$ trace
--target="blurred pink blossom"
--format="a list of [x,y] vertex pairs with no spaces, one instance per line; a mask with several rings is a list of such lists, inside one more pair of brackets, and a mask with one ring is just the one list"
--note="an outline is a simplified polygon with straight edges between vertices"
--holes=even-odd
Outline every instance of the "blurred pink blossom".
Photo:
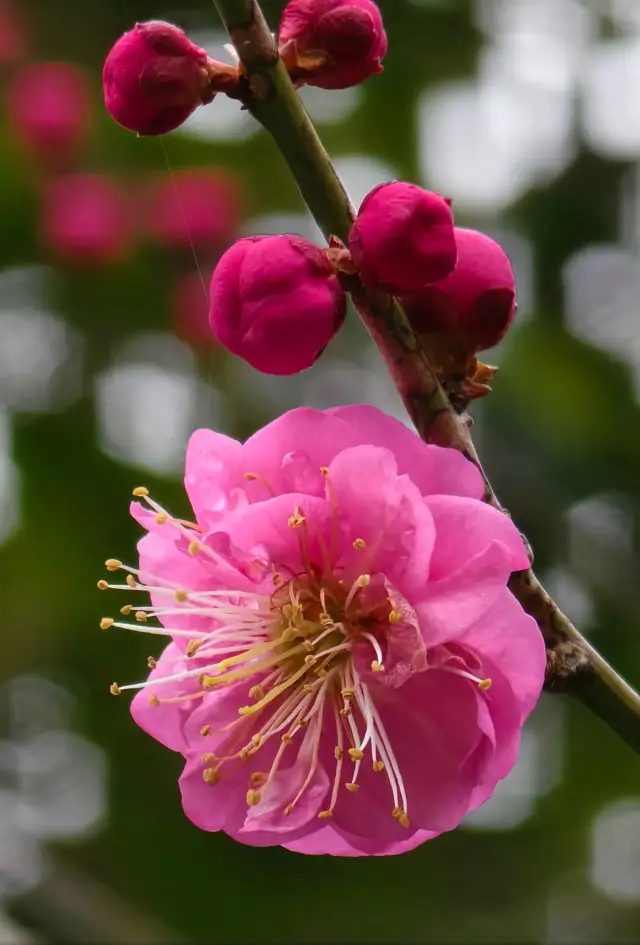
[[72,63],[62,62],[43,62],[30,64],[15,75],[8,90],[8,105],[10,119],[18,136],[37,157],[46,162],[56,163],[75,155],[87,136],[89,113],[89,98],[85,77],[82,71]]
[[[152,595],[143,623],[103,619],[102,625],[167,634],[171,639],[146,682],[111,688],[113,693],[140,689],[131,706],[135,721],[149,734],[186,758],[180,784],[185,813],[200,829],[226,832],[240,842],[256,846],[281,845],[298,852],[356,856],[400,853],[458,825],[466,813],[483,803],[516,762],[522,724],[540,696],[545,666],[545,645],[534,619],[526,615],[506,586],[511,572],[529,566],[522,539],[509,517],[483,502],[483,478],[459,452],[425,444],[402,424],[369,406],[354,406],[323,412],[295,409],[242,443],[208,430],[195,431],[188,445],[185,482],[196,523],[175,520],[142,489],[143,503],[133,502],[132,514],[149,532],[139,543],[140,569],[127,568],[130,591]],[[110,559],[106,567],[118,571],[122,563]]]
[[236,236],[241,214],[241,194],[238,180],[231,174],[221,169],[193,168],[168,175],[152,189],[144,210],[150,232],[169,248],[217,249],[222,244],[227,244]]
[[171,294],[171,314],[174,333],[181,339],[197,348],[209,348],[218,345],[209,324],[209,295],[208,280],[204,280],[200,272],[191,272],[178,278],[174,284]]
[[26,39],[23,26],[18,17],[15,7],[7,2],[0,2],[0,66],[11,65],[23,57],[26,52]]
[[124,258],[130,252],[133,235],[133,224],[129,202],[116,183],[105,175],[93,174],[70,174],[52,179],[46,183],[43,198],[41,225],[41,235],[44,243],[52,253],[66,260],[81,264],[98,265],[116,262]]

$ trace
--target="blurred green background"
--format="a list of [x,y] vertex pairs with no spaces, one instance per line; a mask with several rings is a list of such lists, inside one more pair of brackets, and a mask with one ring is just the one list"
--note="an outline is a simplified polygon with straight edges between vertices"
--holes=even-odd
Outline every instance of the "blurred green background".
[[[202,333],[203,290],[218,253],[239,233],[289,231],[318,235],[272,142],[231,102],[215,101],[167,139],[139,139],[110,122],[101,102],[100,71],[109,46],[138,19],[168,18],[222,59],[224,38],[211,3],[188,0],[167,7],[156,0],[2,0],[0,11],[0,821],[0,942],[127,943],[221,942],[640,943],[640,762],[616,737],[578,706],[545,696],[526,727],[520,762],[490,802],[456,831],[399,858],[343,860],[248,848],[197,830],[182,815],[177,784],[181,761],[138,730],[108,684],[141,679],[150,645],[116,631],[100,635],[98,619],[119,604],[96,591],[107,556],[133,560],[139,531],[127,514],[131,488],[144,482],[173,511],[187,508],[180,481],[185,441],[198,424],[244,436],[289,407],[367,401],[401,417],[401,407],[368,338],[353,319],[311,372],[291,379],[264,378],[210,347]],[[510,337],[486,359],[501,366],[492,397],[475,410],[477,442],[501,497],[536,549],[537,568],[578,625],[631,682],[640,687],[639,569],[640,459],[640,14],[637,0],[380,0],[391,45],[383,74],[360,88],[338,93],[305,90],[303,97],[356,202],[376,183],[399,176],[451,195],[458,223],[485,229],[511,253],[519,281],[519,316]],[[76,65],[89,105],[70,109],[67,148],[35,139],[58,106],[46,73],[35,73],[32,96],[15,91],[34,64],[63,61]],[[107,176],[123,192],[119,211],[113,199],[54,208],[50,194],[61,176],[77,173]],[[218,196],[191,209],[180,198],[182,169],[217,168]],[[176,199],[166,226],[156,219],[164,183]],[[275,30],[283,3],[264,0],[263,9]],[[206,226],[227,213],[227,222],[211,240]]]

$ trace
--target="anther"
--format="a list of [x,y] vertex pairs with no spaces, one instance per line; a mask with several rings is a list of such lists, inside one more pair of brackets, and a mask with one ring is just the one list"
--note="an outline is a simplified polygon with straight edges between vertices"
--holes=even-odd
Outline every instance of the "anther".
[[145,497],[149,495],[149,490],[145,487],[141,486],[133,489],[133,496],[138,497]]
[[330,810],[323,810],[318,813],[317,818],[320,819],[329,819],[333,817],[333,812]]
[[351,782],[346,782],[345,786],[347,790],[353,793],[357,792],[359,790],[359,786],[357,783]]
[[355,748],[349,748],[348,753],[352,760],[358,761],[362,760],[364,756],[362,750]]
[[122,563],[119,559],[111,558],[105,562],[105,567],[110,571],[116,571],[122,568]]
[[359,576],[356,582],[359,587],[364,588],[370,584],[371,578],[369,574],[364,574]]
[[385,666],[377,660],[373,660],[370,667],[373,673],[377,673],[384,672]]
[[132,609],[132,605],[125,605],[121,608],[120,609],[120,613],[125,616],[129,615]]
[[366,543],[363,539],[359,538],[353,542],[353,545],[354,549],[358,550],[362,550],[366,547]]
[[221,776],[218,771],[214,768],[207,768],[203,770],[202,774],[204,782],[211,784],[215,784],[219,782]]
[[289,518],[288,522],[288,526],[292,528],[297,528],[303,525],[306,521],[306,519],[302,513],[301,513],[299,508],[296,508],[294,514]]
[[132,588],[137,588],[138,586],[137,582],[133,575],[132,574],[128,574],[126,578],[126,583]]
[[148,618],[146,612],[140,610],[135,613],[135,620],[138,622],[142,623],[146,623]]
[[390,624],[396,624],[400,622],[402,618],[400,612],[396,610],[392,610],[389,615],[388,619]]
[[158,662],[154,657],[150,656],[147,659],[147,664],[149,669],[153,670],[154,669],[158,666]]
[[190,542],[188,549],[188,553],[192,556],[197,555],[200,550],[201,546],[201,542],[195,539]]
[[160,701],[157,695],[153,694],[151,694],[148,698],[148,704],[152,707],[157,707],[160,705]]
[[188,599],[188,595],[186,590],[182,589],[177,589],[174,593],[174,597],[177,602],[181,603],[185,603]]
[[334,758],[337,760],[341,760],[343,756],[343,750],[340,746],[336,746],[334,749]]
[[266,783],[267,779],[267,775],[262,772],[253,772],[250,777],[250,783],[252,788],[256,789],[262,787]]
[[110,689],[110,693],[113,695],[120,695],[121,691],[118,685],[115,682],[111,684]]
[[202,640],[190,640],[185,649],[185,655],[188,657],[193,657],[202,644]]
[[156,524],[163,525],[167,522],[169,517],[167,513],[163,512],[156,513],[155,520]]
[[103,617],[100,621],[99,625],[101,630],[106,630],[113,626],[114,622],[115,622],[113,618],[107,617]]
[[255,806],[259,803],[261,799],[261,795],[260,791],[253,789],[248,789],[246,796],[246,801],[249,806]]
[[276,572],[272,575],[272,580],[275,586],[282,582],[282,576],[280,573]]
[[259,685],[255,685],[250,688],[248,694],[249,698],[258,700],[262,700],[265,696],[265,693],[263,687]]
[[410,826],[410,822],[405,812],[401,811],[397,819],[399,823],[402,827],[407,828]]
[[109,586],[107,581],[103,580],[98,580],[97,585],[98,589],[102,590],[106,590]]
[[478,683],[478,688],[482,691],[487,691],[491,687],[492,683],[491,678],[485,678]]
[[323,477],[327,477],[329,475],[329,471],[328,467],[324,466],[322,466],[321,468],[320,466],[320,471]]
[[383,761],[379,760],[376,760],[373,764],[373,771],[376,772],[381,772],[385,769],[385,765]]
[[216,761],[216,755],[210,752],[206,752],[201,756],[201,760],[203,764],[208,765],[215,761]]
[[200,735],[203,736],[208,736],[211,732],[211,726],[210,724],[206,724],[200,728]]
[[244,475],[245,480],[250,481],[254,481],[258,478],[257,474],[250,472],[245,472]]

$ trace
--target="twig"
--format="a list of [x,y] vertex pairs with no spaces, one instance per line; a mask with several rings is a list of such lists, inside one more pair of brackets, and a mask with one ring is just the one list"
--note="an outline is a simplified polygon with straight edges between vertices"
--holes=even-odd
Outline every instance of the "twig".
[[[268,130],[289,166],[308,207],[328,241],[332,236],[346,242],[355,211],[284,67],[257,0],[213,0],[244,68],[242,99],[257,120]],[[350,277],[347,286],[361,317],[381,353],[422,440],[458,449],[483,471],[487,502],[502,508],[482,468],[470,435],[468,420],[455,411],[401,305],[390,296],[366,289],[357,277]],[[580,700],[640,753],[640,697],[586,641],[544,589],[531,570],[512,574],[510,589],[526,611],[536,619],[547,645],[547,690],[567,692]]]

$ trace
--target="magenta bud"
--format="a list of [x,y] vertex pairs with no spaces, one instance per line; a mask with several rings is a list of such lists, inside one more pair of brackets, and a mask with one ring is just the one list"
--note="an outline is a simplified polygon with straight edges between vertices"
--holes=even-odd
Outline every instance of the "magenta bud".
[[239,185],[237,179],[222,169],[201,168],[177,172],[163,180],[150,194],[147,216],[149,229],[158,240],[170,248],[183,248],[190,249],[226,244],[236,235],[241,214]]
[[[171,24],[160,21],[151,21],[138,24],[117,41],[107,56],[103,70],[103,87],[106,110],[120,125],[141,135],[159,135],[167,133],[179,127],[199,105],[211,102],[217,89],[213,80],[218,64],[209,58],[205,50],[193,44],[182,30]],[[221,69],[227,73],[238,73],[234,68],[220,63]]]
[[131,248],[133,233],[132,219],[128,202],[115,183],[104,175],[92,174],[71,174],[49,180],[44,191],[41,225],[41,235],[44,243],[55,255],[67,261],[80,265],[102,265],[118,262],[126,256]]
[[210,293],[210,323],[213,333],[224,347],[264,373],[278,375],[290,375],[310,367],[343,324],[346,310],[346,297],[325,253],[321,249],[300,236],[286,235],[250,237],[237,241],[221,258],[213,274]]
[[290,0],[283,12],[278,37],[280,53],[292,77],[299,85],[306,84],[328,89],[340,89],[355,86],[374,74],[382,72],[381,62],[387,52],[387,39],[379,9],[372,0]]
[[414,327],[420,334],[429,333],[454,334],[467,350],[474,353],[494,346],[502,339],[512,322],[516,311],[516,290],[514,273],[508,256],[499,244],[484,234],[470,229],[454,228],[458,254],[456,267],[447,277],[414,294],[403,296],[401,300]]
[[84,140],[88,124],[89,98],[84,73],[73,64],[64,62],[30,64],[16,74],[8,90],[8,107],[10,120],[19,138],[39,157],[47,161],[56,161],[73,153]]
[[378,186],[366,196],[349,234],[349,250],[363,280],[367,285],[381,289],[395,295],[410,291],[418,291],[428,284],[447,276],[454,268],[457,256],[452,214],[448,202],[438,194],[424,190],[417,185],[401,182],[394,182]]

